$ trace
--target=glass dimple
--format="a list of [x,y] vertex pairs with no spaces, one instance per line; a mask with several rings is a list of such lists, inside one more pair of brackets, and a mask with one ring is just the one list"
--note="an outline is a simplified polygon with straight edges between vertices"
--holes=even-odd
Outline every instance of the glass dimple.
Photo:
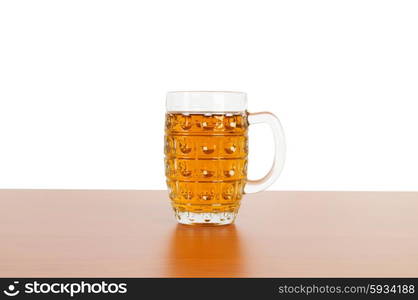
[[245,159],[244,165],[242,169],[242,174],[245,178],[247,175],[248,161],[246,160]]
[[216,124],[216,120],[212,117],[205,116],[201,121],[200,124],[199,122],[201,128],[205,130],[210,130],[214,129],[214,128]]
[[192,148],[186,143],[180,143],[179,147],[181,152],[184,154],[187,154],[191,152]]
[[213,199],[214,195],[214,193],[212,192],[204,192],[200,194],[200,198],[205,201],[209,201]]
[[202,152],[206,154],[212,154],[214,151],[215,150],[213,146],[212,147],[210,146],[205,145],[203,146],[202,147]]
[[189,130],[192,126],[192,120],[190,116],[188,115],[182,115],[181,119],[180,117],[180,122],[179,122],[182,129],[185,130]]
[[229,143],[224,149],[227,154],[233,154],[237,149],[236,145],[235,145],[231,143]]
[[224,171],[224,175],[227,177],[231,177],[235,175],[235,170],[233,169],[229,169],[231,170]]
[[213,176],[214,175],[214,171],[209,171],[211,170],[202,169],[204,170],[201,170],[202,175],[206,178],[209,178]]
[[191,200],[193,197],[193,193],[190,191],[184,190],[186,191],[182,191],[182,195],[185,200]]
[[234,184],[232,184],[228,183],[223,186],[222,192],[222,196],[223,200],[228,201],[229,201],[233,200],[234,194],[235,189]]
[[180,172],[182,176],[186,177],[190,177],[192,175],[192,171],[188,169],[188,167],[186,163],[186,162],[182,161],[184,162],[179,162],[178,165],[178,169]]
[[225,127],[229,130],[233,130],[233,129],[237,128],[237,124],[236,117],[234,116],[230,117],[226,117],[224,123]]

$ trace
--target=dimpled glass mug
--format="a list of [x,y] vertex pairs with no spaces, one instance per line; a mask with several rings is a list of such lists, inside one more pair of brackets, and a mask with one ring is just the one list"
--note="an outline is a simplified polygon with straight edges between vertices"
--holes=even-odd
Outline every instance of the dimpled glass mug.
[[[239,92],[209,91],[179,91],[181,92],[168,92],[166,102],[165,141],[165,170],[170,199],[177,219],[179,223],[191,225],[225,225],[233,223],[236,217],[243,194],[256,192],[264,190],[272,184],[279,176],[283,167],[285,154],[285,144],[283,130],[279,121],[273,114],[267,112],[253,113],[247,113],[247,98],[245,93]],[[248,126],[256,123],[267,123],[272,130],[275,143],[275,155],[272,167],[264,177],[258,180],[247,180],[248,134]]]

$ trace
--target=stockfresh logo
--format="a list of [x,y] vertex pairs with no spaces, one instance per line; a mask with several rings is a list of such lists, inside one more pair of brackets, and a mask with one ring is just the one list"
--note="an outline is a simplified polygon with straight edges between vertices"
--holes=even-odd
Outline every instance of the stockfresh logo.
[[17,288],[19,281],[14,281],[13,284],[8,285],[7,289],[3,291],[4,294],[12,297],[18,295],[20,292]]
[[27,281],[21,285],[20,291],[18,288],[19,281],[15,281],[7,286],[7,289],[3,290],[3,293],[8,296],[13,297],[20,293],[29,294],[54,294],[69,295],[70,297],[74,297],[78,294],[127,294],[127,283],[110,283],[103,281],[91,283],[83,281],[66,283],[64,282],[42,282],[35,280],[33,281]]

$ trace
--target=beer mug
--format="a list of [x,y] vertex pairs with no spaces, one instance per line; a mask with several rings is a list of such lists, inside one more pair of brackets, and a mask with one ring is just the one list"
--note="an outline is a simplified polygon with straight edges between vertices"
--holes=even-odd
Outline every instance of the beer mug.
[[[175,216],[179,223],[191,225],[225,225],[233,223],[237,215],[243,194],[258,192],[266,189],[277,179],[283,169],[285,154],[285,143],[283,129],[277,117],[271,113],[266,112],[252,113],[247,112],[247,99],[246,94],[241,92],[207,91],[180,91],[167,93],[166,102],[165,139],[165,166],[166,180],[171,201]],[[248,129],[251,124],[264,123],[269,125],[272,130],[275,144],[275,154],[273,164],[270,170],[263,178],[256,180],[247,179],[248,137]]]

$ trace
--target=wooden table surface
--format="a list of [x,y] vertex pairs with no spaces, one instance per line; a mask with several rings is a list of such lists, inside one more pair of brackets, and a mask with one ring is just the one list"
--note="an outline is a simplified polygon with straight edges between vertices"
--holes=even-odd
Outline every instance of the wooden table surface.
[[0,277],[239,277],[418,277],[418,193],[406,192],[265,192],[245,196],[235,225],[220,227],[192,227],[176,224],[165,191],[41,190],[0,190]]

